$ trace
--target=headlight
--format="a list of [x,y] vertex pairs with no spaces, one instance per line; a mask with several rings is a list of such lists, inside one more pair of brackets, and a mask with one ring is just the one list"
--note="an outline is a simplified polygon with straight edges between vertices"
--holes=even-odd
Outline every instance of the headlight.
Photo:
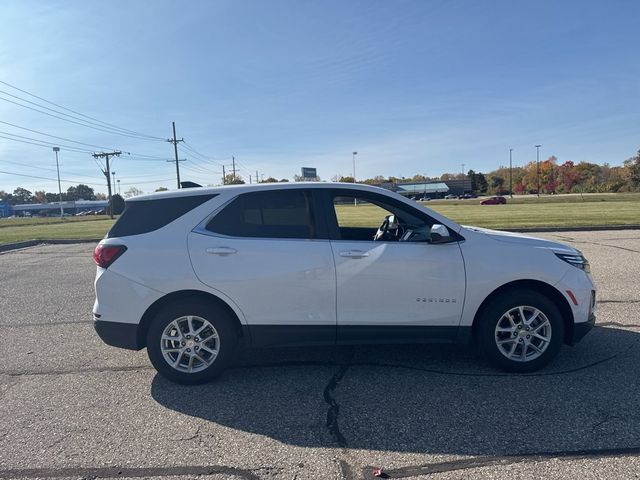
[[590,265],[586,258],[581,254],[573,254],[555,253],[556,256],[562,260],[574,266],[583,270],[588,273],[590,273]]

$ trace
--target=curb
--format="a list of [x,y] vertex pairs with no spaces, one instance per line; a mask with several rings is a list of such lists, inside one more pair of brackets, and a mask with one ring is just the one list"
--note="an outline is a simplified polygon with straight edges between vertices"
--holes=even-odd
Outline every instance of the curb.
[[102,239],[41,239],[39,240],[30,240],[8,244],[0,245],[0,253],[14,250],[26,248],[38,245],[51,244],[67,244],[90,243],[97,243]]
[[597,225],[593,226],[585,226],[563,227],[540,227],[516,228],[504,229],[507,231],[517,233],[553,232],[586,231],[596,231],[619,230],[640,230],[640,225]]

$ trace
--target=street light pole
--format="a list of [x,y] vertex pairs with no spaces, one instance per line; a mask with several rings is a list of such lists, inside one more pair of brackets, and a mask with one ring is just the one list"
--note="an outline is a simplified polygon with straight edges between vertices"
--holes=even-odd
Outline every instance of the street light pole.
[[62,219],[64,215],[63,211],[62,198],[61,185],[59,172],[59,168],[58,153],[60,149],[59,147],[53,147],[53,151],[55,152],[56,162],[57,173],[57,177],[59,189],[59,198],[60,212],[60,216]]
[[111,172],[111,173],[113,177],[113,181],[114,189],[115,192],[116,180],[116,172],[115,171]]
[[539,158],[539,149],[542,145],[535,145],[536,151],[536,156],[537,176],[537,195],[539,198],[540,194],[540,179]]
[[355,158],[358,153],[357,151],[354,151],[352,155],[353,169],[353,180],[355,184],[356,182],[356,165]]
[[120,179],[117,179],[118,195],[120,195]]
[[509,150],[509,156],[510,160],[509,165],[509,169],[510,189],[510,197],[513,198],[513,194],[512,175],[512,153],[513,149],[511,147]]

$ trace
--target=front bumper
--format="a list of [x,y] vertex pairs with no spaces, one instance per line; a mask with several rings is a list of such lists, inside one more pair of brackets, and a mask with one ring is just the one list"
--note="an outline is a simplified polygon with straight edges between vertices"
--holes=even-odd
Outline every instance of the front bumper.
[[575,323],[573,326],[573,335],[570,344],[574,345],[578,342],[595,326],[596,316],[592,311],[590,314],[587,322]]
[[138,335],[138,325],[136,324],[96,320],[94,323],[94,327],[99,337],[108,345],[120,348],[134,350],[140,350],[141,348],[138,343],[137,337]]

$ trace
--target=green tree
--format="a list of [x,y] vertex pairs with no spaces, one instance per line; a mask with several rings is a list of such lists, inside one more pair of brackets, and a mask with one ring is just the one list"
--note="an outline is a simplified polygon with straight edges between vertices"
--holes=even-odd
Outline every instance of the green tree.
[[21,187],[18,187],[14,190],[13,195],[11,200],[13,205],[21,204],[32,203],[33,198],[32,196],[32,192]]
[[129,198],[141,195],[145,192],[133,186],[127,190],[124,194],[125,198]]
[[631,188],[635,190],[640,190],[640,149],[636,156],[629,159],[624,162],[624,166],[629,172],[629,180]]
[[224,183],[227,185],[234,184],[245,184],[245,182],[240,175],[236,174],[235,177],[233,173],[230,173],[226,175],[224,179]]
[[113,194],[115,195],[112,195],[110,207],[111,208],[114,215],[119,215],[124,211],[125,205],[125,201],[122,196],[118,194]]
[[84,184],[80,184],[78,185],[69,187],[67,191],[67,200],[73,201],[76,200],[95,200],[94,189]]
[[338,180],[338,182],[347,183],[355,183],[354,180],[353,176],[341,176]]
[[493,191],[497,194],[501,194],[504,192],[504,188],[505,179],[501,177],[496,175],[491,178],[491,186]]

